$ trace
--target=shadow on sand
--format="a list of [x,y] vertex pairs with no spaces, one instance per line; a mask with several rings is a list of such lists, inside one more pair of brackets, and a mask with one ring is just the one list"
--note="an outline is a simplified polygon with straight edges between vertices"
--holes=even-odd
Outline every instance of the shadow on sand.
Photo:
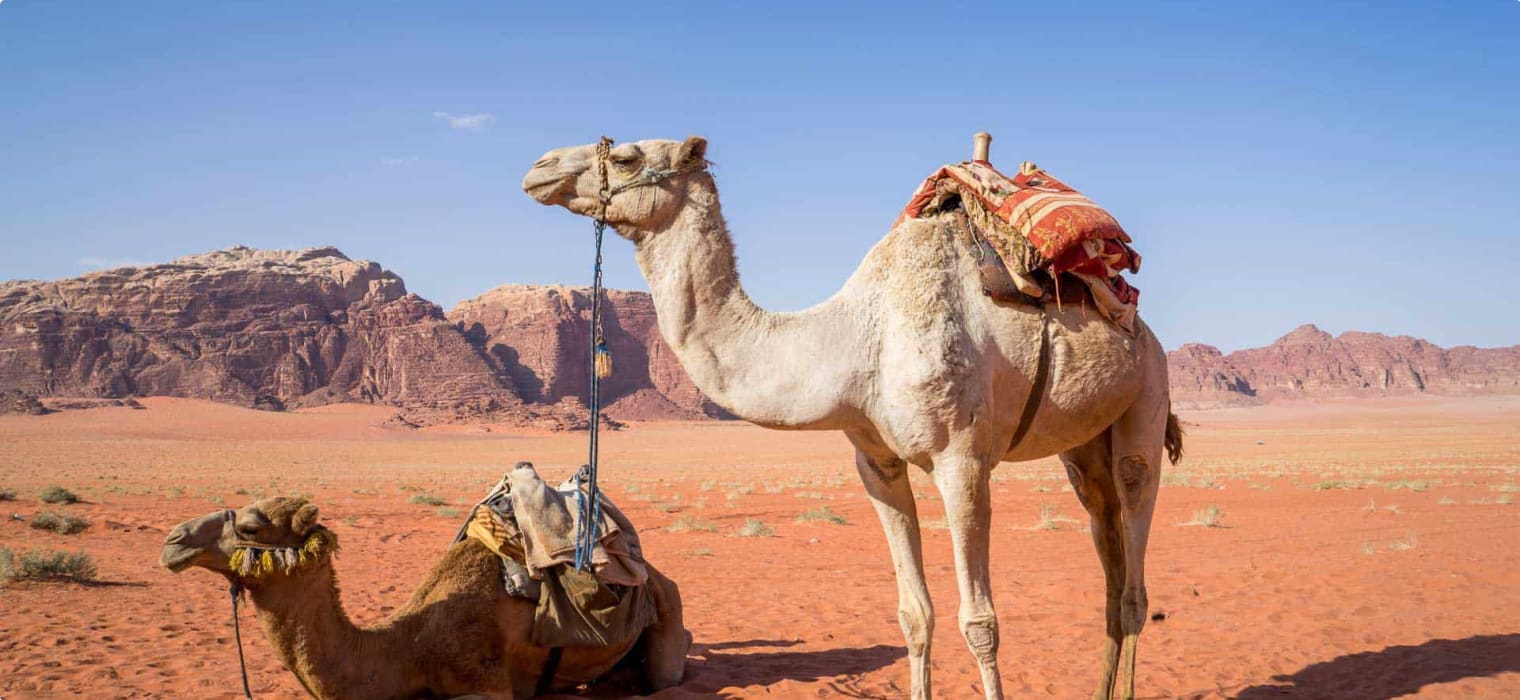
[[1452,682],[1467,678],[1491,676],[1507,672],[1520,672],[1520,634],[1476,636],[1458,640],[1434,639],[1415,646],[1393,646],[1378,651],[1357,653],[1310,665],[1293,674],[1276,676],[1269,682],[1245,688],[1236,695],[1237,700],[1259,700],[1285,698],[1355,700],[1386,700],[1414,693],[1428,685]]
[[749,640],[709,644],[694,643],[688,665],[688,682],[682,687],[707,692],[723,687],[768,686],[787,680],[812,681],[823,679],[840,679],[829,686],[833,694],[844,697],[877,697],[857,692],[850,686],[850,678],[887,667],[906,656],[906,649],[898,646],[879,645],[857,648],[842,648],[811,651],[769,651],[800,645],[800,640]]

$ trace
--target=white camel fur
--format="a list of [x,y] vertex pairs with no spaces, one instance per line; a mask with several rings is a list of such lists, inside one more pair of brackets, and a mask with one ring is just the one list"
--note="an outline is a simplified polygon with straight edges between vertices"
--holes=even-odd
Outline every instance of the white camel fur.
[[[1176,462],[1182,438],[1170,410],[1164,349],[1143,322],[1129,336],[1090,309],[1001,305],[984,296],[965,232],[952,214],[903,222],[874,247],[839,292],[817,306],[798,312],[768,312],[757,307],[743,291],[715,183],[705,166],[706,140],[694,137],[683,142],[656,140],[619,144],[606,155],[607,181],[614,188],[661,171],[675,171],[667,178],[622,190],[604,204],[595,145],[550,150],[526,175],[522,187],[537,201],[603,219],[636,247],[636,258],[653,294],[660,330],[694,383],[718,405],[755,424],[775,429],[843,431],[856,449],[856,465],[885,531],[897,577],[900,621],[907,644],[914,699],[931,697],[930,652],[934,616],[924,577],[919,523],[906,464],[929,471],[942,495],[953,545],[960,597],[959,627],[977,663],[987,699],[1003,697],[997,662],[999,635],[989,581],[990,472],[999,461],[1025,461],[1058,454],[1088,514],[1107,585],[1107,625],[1096,698],[1122,697],[1133,698],[1136,641],[1148,614],[1143,569],[1164,447]],[[1050,316],[1050,372],[1032,428],[1018,446],[1009,446],[1036,374],[1043,313]]]

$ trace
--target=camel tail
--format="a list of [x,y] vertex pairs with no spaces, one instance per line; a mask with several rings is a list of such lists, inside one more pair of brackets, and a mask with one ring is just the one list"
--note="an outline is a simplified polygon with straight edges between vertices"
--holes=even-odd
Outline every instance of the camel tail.
[[1165,427],[1164,446],[1171,464],[1176,465],[1183,456],[1183,442],[1184,432],[1176,414],[1169,412]]

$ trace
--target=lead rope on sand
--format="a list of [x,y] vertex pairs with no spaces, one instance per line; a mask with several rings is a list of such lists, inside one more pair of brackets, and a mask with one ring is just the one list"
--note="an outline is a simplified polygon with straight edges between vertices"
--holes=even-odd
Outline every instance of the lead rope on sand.
[[240,634],[240,626],[238,613],[239,599],[243,588],[237,581],[233,581],[230,586],[230,592],[235,641],[240,669],[242,686],[244,695],[247,700],[252,700],[246,668],[246,664]]

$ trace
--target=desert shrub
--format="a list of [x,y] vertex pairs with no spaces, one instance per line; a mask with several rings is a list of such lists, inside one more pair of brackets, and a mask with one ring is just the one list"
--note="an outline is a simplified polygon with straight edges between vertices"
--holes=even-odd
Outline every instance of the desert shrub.
[[52,504],[70,504],[77,503],[80,499],[76,494],[60,486],[55,485],[44,488],[39,494],[39,500],[45,503]]
[[59,551],[34,549],[17,557],[10,548],[0,548],[0,581],[21,580],[70,580],[80,582],[94,581],[97,575],[97,568],[92,558],[84,552],[68,553]]
[[450,507],[441,507],[437,509],[436,514],[441,517],[453,519],[458,517],[462,514],[458,509]]
[[54,511],[45,511],[34,516],[30,524],[31,528],[46,530],[65,535],[75,534],[83,531],[90,526],[90,522],[87,518]]
[[757,518],[748,518],[737,534],[739,537],[767,537],[774,536],[774,531],[761,520]]
[[412,504],[436,507],[448,505],[448,501],[441,497],[425,493],[416,493],[407,500]]
[[17,492],[12,489],[0,489],[0,501],[12,501],[16,500]]
[[704,520],[693,515],[682,515],[675,520],[666,530],[671,533],[676,533],[693,531],[708,532],[716,532],[720,529],[716,524],[710,521]]
[[800,514],[796,519],[797,522],[825,522],[838,525],[843,525],[848,524],[848,520],[841,515],[833,511],[826,505],[820,507],[808,510]]

